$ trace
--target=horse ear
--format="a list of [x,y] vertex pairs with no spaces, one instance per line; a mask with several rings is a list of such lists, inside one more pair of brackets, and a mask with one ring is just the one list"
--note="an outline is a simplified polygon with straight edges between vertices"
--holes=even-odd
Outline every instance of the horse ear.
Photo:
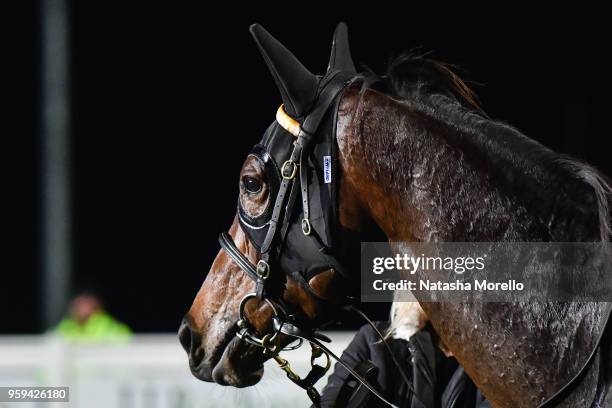
[[275,82],[280,91],[284,105],[285,110],[291,117],[298,118],[306,114],[316,97],[318,86],[318,78],[301,64],[299,60],[284,46],[263,28],[257,24],[253,24],[249,29],[267,65],[271,72]]
[[334,70],[345,71],[351,73],[357,73],[352,59],[349,45],[347,25],[343,22],[340,22],[337,26],[334,33],[330,58],[327,71]]

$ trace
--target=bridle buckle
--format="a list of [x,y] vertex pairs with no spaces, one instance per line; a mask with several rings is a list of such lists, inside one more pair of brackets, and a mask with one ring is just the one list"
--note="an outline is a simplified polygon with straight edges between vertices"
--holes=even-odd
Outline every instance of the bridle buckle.
[[310,235],[311,231],[311,226],[310,222],[308,218],[303,218],[301,222],[301,226],[303,234],[307,236]]
[[286,180],[290,180],[294,178],[297,172],[297,168],[298,166],[293,160],[289,159],[284,162],[281,168],[281,172],[282,178]]
[[258,261],[256,269],[258,277],[263,280],[266,280],[269,276],[270,272],[270,268],[268,263],[264,260],[263,259]]

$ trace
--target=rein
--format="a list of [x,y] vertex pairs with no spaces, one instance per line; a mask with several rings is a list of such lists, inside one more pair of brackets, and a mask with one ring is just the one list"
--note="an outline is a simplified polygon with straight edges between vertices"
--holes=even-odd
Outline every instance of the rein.
[[[538,408],[551,408],[560,404],[564,399],[568,397],[571,393],[581,382],[593,363],[597,354],[597,352],[601,350],[601,345],[612,314],[612,303],[608,303],[608,307],[603,319],[604,324],[593,349],[585,362],[579,371],[560,389],[554,394],[539,405]],[[599,407],[599,404],[595,400],[593,407]],[[596,391],[595,399],[599,398]],[[601,375],[601,367],[600,369],[600,377]]]

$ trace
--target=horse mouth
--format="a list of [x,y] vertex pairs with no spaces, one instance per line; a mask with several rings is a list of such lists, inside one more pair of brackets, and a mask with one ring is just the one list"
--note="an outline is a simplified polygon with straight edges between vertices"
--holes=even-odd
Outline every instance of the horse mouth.
[[263,376],[264,370],[263,363],[268,359],[264,355],[261,348],[244,342],[239,338],[235,336],[226,346],[221,357],[215,366],[212,373],[213,380],[218,384],[239,387],[245,387],[253,385],[259,382]]
[[198,361],[190,360],[190,368],[193,375],[200,380],[208,382],[214,382],[220,385],[229,386],[240,388],[251,386],[256,384],[262,379],[264,371],[263,365],[267,358],[259,347],[246,343],[236,336],[237,331],[237,327],[228,330],[224,340],[215,353],[218,357],[208,361],[202,360]]

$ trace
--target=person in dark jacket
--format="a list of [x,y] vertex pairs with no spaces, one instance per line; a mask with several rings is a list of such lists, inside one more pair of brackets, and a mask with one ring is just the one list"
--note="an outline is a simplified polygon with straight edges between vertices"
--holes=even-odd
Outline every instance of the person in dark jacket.
[[[396,405],[403,408],[490,408],[489,404],[480,393],[459,364],[452,356],[445,355],[437,337],[417,304],[406,302],[394,302],[392,309],[390,323],[376,322],[376,327],[382,334],[386,333],[386,340],[400,366],[398,367],[374,328],[368,325],[361,328],[342,355],[342,359],[370,382],[388,399]],[[326,407],[375,408],[387,406],[363,386],[341,365],[336,364],[321,395],[321,406]],[[406,380],[410,382],[414,392],[406,385]]]

